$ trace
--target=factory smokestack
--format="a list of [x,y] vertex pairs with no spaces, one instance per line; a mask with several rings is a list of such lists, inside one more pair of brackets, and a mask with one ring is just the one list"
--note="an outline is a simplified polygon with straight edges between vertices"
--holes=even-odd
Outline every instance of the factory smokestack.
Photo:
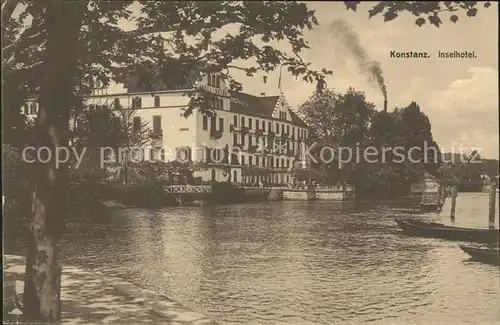
[[340,40],[356,62],[359,68],[361,73],[368,77],[369,82],[380,89],[384,97],[384,110],[386,110],[387,102],[387,91],[382,68],[380,67],[380,63],[371,59],[366,51],[363,47],[356,32],[351,29],[345,21],[341,20],[334,20],[330,26],[334,36],[339,40]]

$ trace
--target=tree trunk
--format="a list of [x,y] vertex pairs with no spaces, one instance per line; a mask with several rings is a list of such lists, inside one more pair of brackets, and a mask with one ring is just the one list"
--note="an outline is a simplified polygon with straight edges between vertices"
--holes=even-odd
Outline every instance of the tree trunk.
[[61,267],[59,261],[59,243],[64,225],[64,219],[67,212],[68,190],[68,170],[66,164],[56,167],[54,154],[57,147],[68,147],[69,113],[74,101],[73,93],[76,80],[76,48],[81,21],[82,5],[75,2],[64,3],[60,0],[46,3],[45,25],[47,33],[47,40],[44,67],[45,77],[40,86],[39,111],[36,127],[38,147],[47,147],[51,156],[47,163],[37,162],[33,198],[33,217],[30,227],[26,265],[24,296],[24,315],[26,320],[40,322],[56,322],[60,320],[61,313],[60,294]]

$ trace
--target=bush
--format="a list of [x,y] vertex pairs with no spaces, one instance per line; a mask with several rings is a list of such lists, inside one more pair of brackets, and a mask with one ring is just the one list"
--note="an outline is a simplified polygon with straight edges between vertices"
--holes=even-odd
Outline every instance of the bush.
[[18,217],[29,217],[31,209],[31,204],[33,184],[33,164],[30,164],[23,161],[20,150],[12,146],[8,145],[2,144],[2,181],[3,185],[2,194],[5,198],[4,207],[3,206],[5,217],[13,216]]

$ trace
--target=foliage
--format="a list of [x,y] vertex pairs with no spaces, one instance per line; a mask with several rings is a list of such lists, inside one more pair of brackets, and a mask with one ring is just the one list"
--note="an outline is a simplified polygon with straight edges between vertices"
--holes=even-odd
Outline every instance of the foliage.
[[[475,17],[481,7],[488,8],[492,5],[490,1],[483,2],[471,1],[380,1],[369,10],[369,18],[379,15],[383,15],[385,22],[391,21],[397,18],[401,13],[406,12],[410,13],[417,17],[415,24],[420,27],[424,25],[427,21],[438,28],[443,22],[439,16],[442,12],[453,13],[448,17],[451,22],[456,23],[459,19],[456,13],[461,12],[465,12],[468,17]],[[356,11],[358,4],[362,1],[344,1],[346,8]]]
[[299,110],[304,117],[305,121],[313,131],[314,136],[321,140],[325,144],[341,146],[354,145],[365,138],[368,132],[369,118],[373,113],[375,105],[366,101],[364,93],[357,91],[350,87],[345,94],[338,93],[332,90],[328,89],[320,94],[316,93],[311,96],[307,101],[300,105]]
[[345,181],[344,177],[349,169],[353,168],[353,162],[346,164],[339,164],[340,154],[345,162],[348,158],[349,150],[364,146],[369,132],[370,118],[374,113],[375,104],[366,101],[364,93],[349,88],[346,93],[342,94],[329,89],[322,92],[314,94],[298,108],[311,130],[311,141],[315,144],[310,152],[318,163],[314,168],[319,169],[324,176],[323,182],[329,185],[333,185],[340,181]]
[[[106,86],[111,79],[118,79],[118,73],[113,68],[120,68],[123,74],[135,70],[142,81],[148,80],[155,67],[161,67],[161,81],[166,85],[191,84],[195,90],[188,93],[191,102],[183,114],[188,115],[195,109],[207,109],[206,93],[196,88],[196,82],[209,73],[217,72],[236,90],[242,85],[231,77],[230,69],[241,69],[249,75],[259,71],[269,72],[281,65],[287,67],[289,72],[309,82],[317,82],[318,91],[324,86],[324,76],[332,72],[311,70],[308,63],[301,59],[300,52],[308,47],[303,35],[303,30],[312,28],[317,22],[313,12],[305,4],[297,2],[245,2],[223,1],[218,2],[102,1],[64,1],[2,0],[2,65],[4,74],[1,86],[9,85],[10,90],[16,90],[16,96],[3,106],[13,110],[29,97],[33,97],[39,101],[41,119],[37,119],[37,144],[51,148],[67,145],[69,130],[69,110],[79,105],[83,96],[90,94],[97,82]],[[51,166],[37,165],[34,222],[27,258],[27,271],[24,300],[29,313],[28,318],[35,321],[57,321],[60,317],[60,296],[57,287],[50,281],[60,279],[57,250],[66,210],[68,179],[67,165],[55,171]],[[281,41],[287,43],[293,49],[291,54],[277,49],[276,44]],[[135,25],[131,30],[123,30],[118,23],[125,21]],[[237,61],[249,61],[246,66],[236,65]],[[224,33],[233,27],[236,33]],[[217,40],[216,33],[223,35]]]
[[[78,40],[78,74],[77,79],[81,81],[76,90],[79,95],[88,94],[95,85],[102,84],[104,88],[112,78],[121,82],[130,77],[144,89],[153,91],[157,88],[195,88],[197,81],[208,73],[217,73],[230,84],[232,89],[241,89],[241,83],[233,79],[230,72],[235,69],[244,71],[250,76],[259,71],[270,72],[283,64],[293,76],[302,76],[305,81],[318,83],[318,88],[324,86],[324,76],[332,72],[327,70],[317,71],[311,70],[308,63],[301,60],[300,53],[309,46],[303,36],[303,30],[318,24],[313,12],[305,4],[294,1],[286,2],[237,2],[231,1],[209,2],[153,2],[123,1],[110,3],[99,1],[80,1],[86,5],[79,5],[81,24]],[[9,17],[3,44],[3,66],[8,75],[23,80],[30,76],[31,95],[36,95],[43,75],[41,70],[48,32],[43,23],[46,12],[44,4],[37,1],[24,1],[22,5],[13,0],[8,2],[14,7],[3,10],[2,14]],[[205,93],[200,88],[190,94],[191,104],[186,114],[205,103]],[[292,55],[277,49],[273,44],[284,41],[292,48]],[[129,21],[138,28],[131,30],[122,30],[119,20]],[[18,16],[12,16],[13,8],[23,9]],[[246,65],[237,65],[232,62],[254,60]],[[220,37],[215,35],[235,28],[235,33],[227,33]]]
[[[339,94],[329,89],[320,94],[315,94],[299,108],[311,128],[312,139],[315,143],[311,153],[318,163],[311,166],[321,178],[323,184],[333,185],[339,182],[354,184],[360,196],[394,196],[403,195],[410,189],[410,185],[425,171],[435,173],[440,164],[440,154],[439,149],[433,138],[428,117],[420,111],[420,107],[413,102],[407,107],[388,113],[384,111],[376,112],[373,104],[366,101],[363,93],[350,89],[344,94]],[[312,172],[302,172],[302,177],[318,178]],[[369,150],[376,154],[365,156]],[[397,153],[403,154],[403,161]],[[408,159],[411,154],[412,162]]]
[[24,161],[22,158],[21,150],[7,144],[2,144],[2,195],[6,197],[4,212],[7,217],[11,215],[18,217],[24,217],[29,215],[30,210],[31,192],[33,184],[33,165]]

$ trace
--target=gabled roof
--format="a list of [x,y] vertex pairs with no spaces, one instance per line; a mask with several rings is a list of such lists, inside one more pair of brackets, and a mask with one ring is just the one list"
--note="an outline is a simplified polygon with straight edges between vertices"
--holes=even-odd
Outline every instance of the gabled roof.
[[[272,118],[275,109],[282,96],[264,96],[260,97],[240,92],[231,92],[230,111],[237,113],[263,117]],[[292,121],[292,124],[302,127],[307,128],[307,125],[296,113],[289,109]]]

